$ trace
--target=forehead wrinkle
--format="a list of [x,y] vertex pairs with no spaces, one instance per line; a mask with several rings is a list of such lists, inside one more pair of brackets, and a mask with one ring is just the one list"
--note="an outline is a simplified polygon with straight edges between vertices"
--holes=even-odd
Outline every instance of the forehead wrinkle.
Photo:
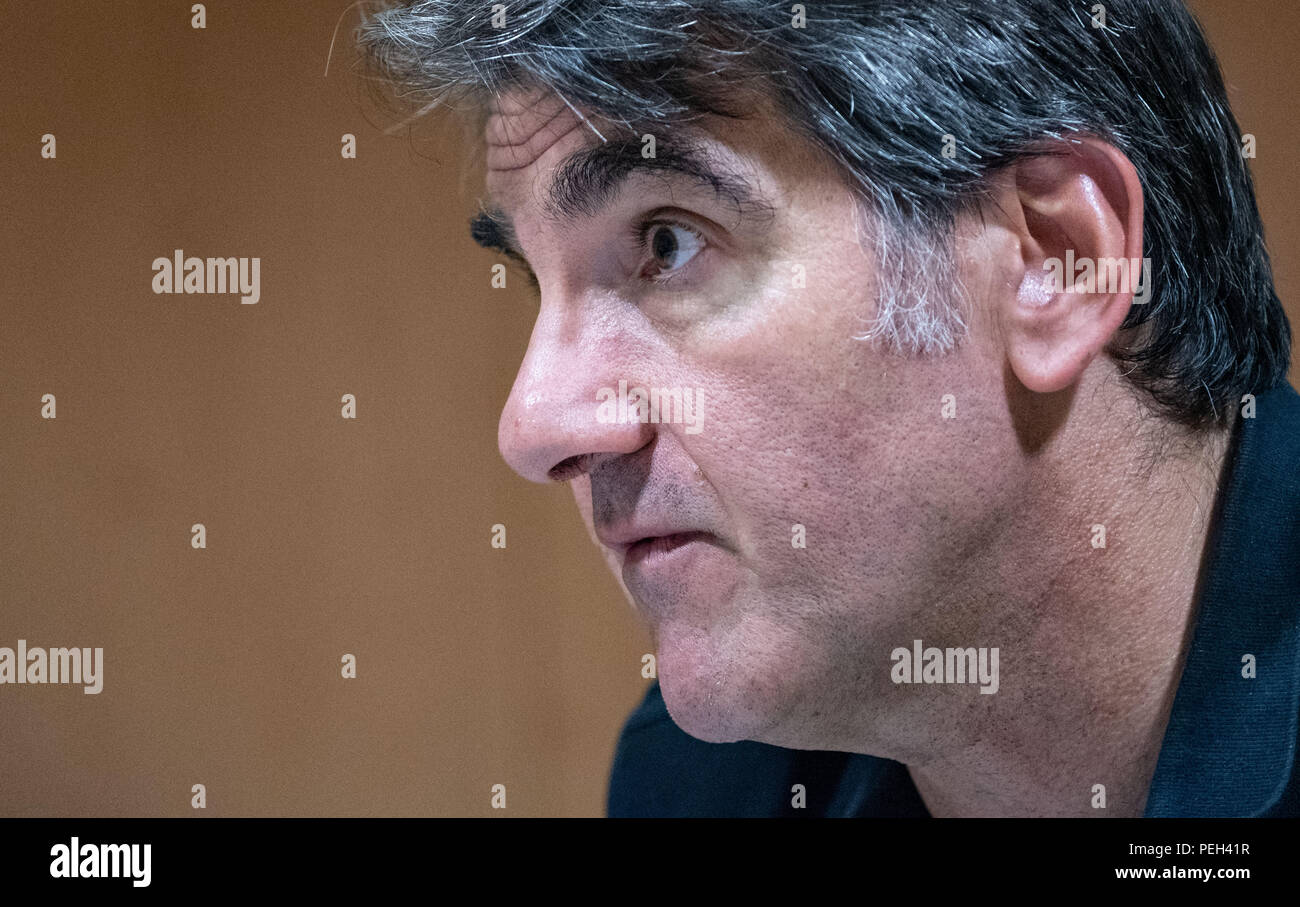
[[[551,148],[563,140],[575,130],[582,126],[581,121],[576,120],[561,132],[557,134],[548,127],[557,118],[553,117],[522,141],[508,144],[489,141],[487,147],[490,171],[500,173],[522,170],[530,166],[542,157]],[[508,153],[514,162],[506,167],[492,161],[494,151],[499,159],[501,153]]]
[[[540,88],[525,97],[513,91],[495,95],[488,105],[488,117],[482,133],[486,141],[487,162],[490,170],[505,171],[519,170],[529,167],[576,130],[584,126],[602,143],[608,141],[591,119],[571,103],[554,87]],[[520,137],[510,136],[511,125],[521,122],[527,127],[527,135]],[[499,160],[504,153],[513,163],[502,166],[493,162],[494,156]]]
[[[512,112],[503,112],[498,109],[491,113],[486,124],[485,131],[489,145],[508,147],[524,144],[544,128],[568,110],[564,105],[559,105],[550,114],[540,117],[535,107]],[[532,121],[537,121],[534,126],[525,136],[517,139],[510,135],[512,125],[522,122],[527,125]]]

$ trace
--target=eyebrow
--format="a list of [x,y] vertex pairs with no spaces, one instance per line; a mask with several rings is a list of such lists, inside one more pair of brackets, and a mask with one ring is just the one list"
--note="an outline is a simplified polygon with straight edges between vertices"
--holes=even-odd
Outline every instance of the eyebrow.
[[[689,138],[679,139],[670,147],[658,148],[654,157],[642,156],[642,142],[634,137],[610,141],[575,152],[559,167],[552,182],[544,208],[544,214],[554,221],[569,221],[594,216],[610,203],[624,182],[637,173],[660,173],[712,189],[716,198],[725,199],[742,217],[755,211],[770,215],[774,210],[746,178],[715,164],[701,141]],[[498,251],[527,267],[512,221],[498,205],[485,205],[470,222],[471,237],[481,246]]]

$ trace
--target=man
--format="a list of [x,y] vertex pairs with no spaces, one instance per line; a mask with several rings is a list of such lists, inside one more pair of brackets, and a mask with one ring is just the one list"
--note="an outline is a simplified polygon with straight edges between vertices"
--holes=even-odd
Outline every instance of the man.
[[479,113],[488,198],[473,235],[528,270],[541,300],[533,335],[499,425],[501,454],[525,479],[571,483],[581,512],[656,640],[658,682],[624,729],[609,790],[611,815],[1294,815],[1300,604],[1300,400],[1285,381],[1291,334],[1274,289],[1240,134],[1201,30],[1179,0],[1130,0],[1096,6],[1058,0],[896,0],[812,4],[637,2],[418,3],[381,12],[359,32],[369,59],[406,95]]

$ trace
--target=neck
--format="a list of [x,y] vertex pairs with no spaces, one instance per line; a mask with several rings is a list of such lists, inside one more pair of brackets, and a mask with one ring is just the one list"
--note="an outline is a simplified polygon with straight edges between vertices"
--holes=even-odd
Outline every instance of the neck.
[[1230,432],[1223,430],[1181,439],[1176,451],[1152,460],[1149,446],[1118,435],[1107,438],[1076,430],[1036,455],[1030,467],[1027,497],[1017,508],[1016,528],[994,546],[1001,561],[977,572],[991,579],[1000,617],[991,635],[1002,640],[1001,691],[972,707],[942,714],[948,726],[934,731],[953,743],[935,758],[904,759],[928,810],[935,816],[1142,816],[1194,624],[1200,572]]

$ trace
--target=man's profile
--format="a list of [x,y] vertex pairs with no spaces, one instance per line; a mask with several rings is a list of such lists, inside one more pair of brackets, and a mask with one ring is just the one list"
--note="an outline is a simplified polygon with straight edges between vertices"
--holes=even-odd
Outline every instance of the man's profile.
[[610,814],[789,815],[793,787],[803,787],[808,811],[826,815],[1298,815],[1300,794],[1294,766],[1300,672],[1300,399],[1286,382],[1291,331],[1275,290],[1243,144],[1214,57],[1182,0],[1118,0],[1103,7],[1057,0],[894,0],[796,5],[749,1],[477,3],[426,0],[377,12],[360,29],[361,45],[380,74],[424,107],[454,106],[480,127],[487,183],[473,238],[510,258],[532,278],[540,302],[532,337],[499,423],[501,454],[527,480],[570,483],[582,515],[655,639],[658,682],[623,730],[610,787]]

